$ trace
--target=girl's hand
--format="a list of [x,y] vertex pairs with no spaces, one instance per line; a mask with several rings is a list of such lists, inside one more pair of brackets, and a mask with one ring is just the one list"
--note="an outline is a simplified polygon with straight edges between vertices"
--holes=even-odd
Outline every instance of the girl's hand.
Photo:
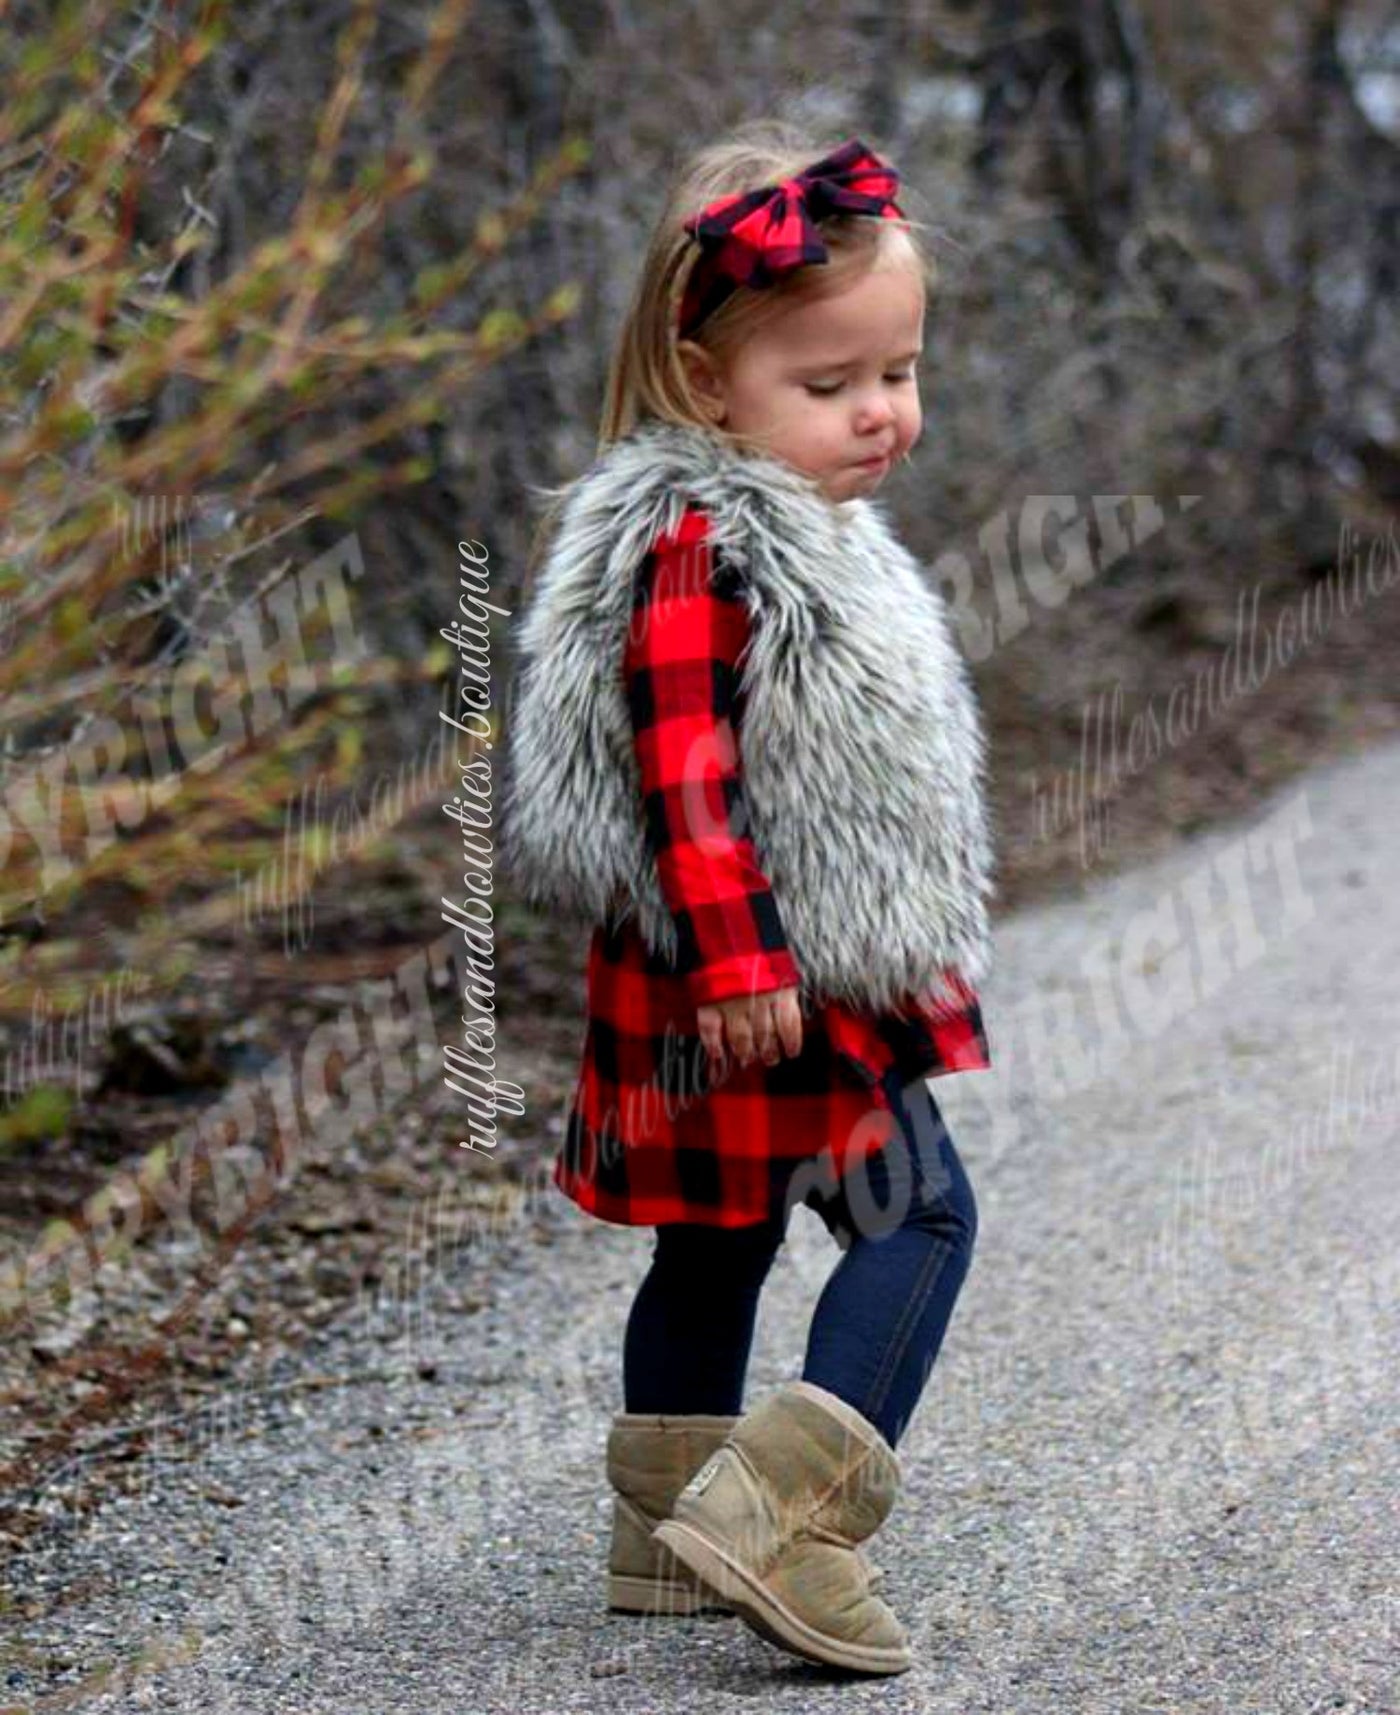
[[776,1063],[782,1051],[795,1058],[802,1050],[803,1030],[798,988],[792,986],[755,995],[734,997],[697,1008],[698,1030],[714,1067],[722,1061],[726,1036],[741,1066],[747,1066],[757,1054],[767,1065]]

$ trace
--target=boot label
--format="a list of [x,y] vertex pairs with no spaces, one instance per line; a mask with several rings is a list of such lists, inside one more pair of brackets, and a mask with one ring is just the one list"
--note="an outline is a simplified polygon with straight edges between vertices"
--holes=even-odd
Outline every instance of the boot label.
[[704,1493],[710,1482],[720,1468],[717,1460],[711,1460],[706,1463],[691,1479],[686,1486],[684,1492],[689,1495],[697,1497]]

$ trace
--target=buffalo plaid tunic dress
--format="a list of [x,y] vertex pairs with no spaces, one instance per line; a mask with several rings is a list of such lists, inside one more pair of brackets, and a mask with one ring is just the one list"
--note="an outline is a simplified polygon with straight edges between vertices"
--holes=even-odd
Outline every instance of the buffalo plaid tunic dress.
[[897,1066],[903,1081],[989,1067],[990,1054],[977,997],[953,972],[957,1003],[909,1005],[904,1016],[866,1012],[833,1002],[804,1010],[801,1054],[741,1067],[730,1050],[713,1073],[696,1024],[699,1005],[800,984],[802,975],[787,944],[775,900],[746,830],[740,749],[744,696],[739,660],[749,634],[748,614],[730,567],[710,548],[708,516],[692,503],[672,534],[657,536],[638,568],[623,667],[644,800],[647,836],[677,931],[677,964],[649,952],[634,921],[595,928],[587,963],[587,1016],[581,1064],[552,1178],[565,1194],[600,1219],[625,1224],[692,1222],[731,1228],[765,1221],[791,1202],[829,1195],[836,1178],[885,1145],[897,1129],[880,1080]]

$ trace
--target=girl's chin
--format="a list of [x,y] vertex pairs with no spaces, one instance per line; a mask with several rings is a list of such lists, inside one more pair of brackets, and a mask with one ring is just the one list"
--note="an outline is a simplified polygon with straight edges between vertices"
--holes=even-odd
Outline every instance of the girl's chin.
[[854,498],[872,491],[882,483],[888,471],[889,463],[888,459],[873,465],[858,465],[845,468],[828,481],[826,486],[829,497],[840,500]]

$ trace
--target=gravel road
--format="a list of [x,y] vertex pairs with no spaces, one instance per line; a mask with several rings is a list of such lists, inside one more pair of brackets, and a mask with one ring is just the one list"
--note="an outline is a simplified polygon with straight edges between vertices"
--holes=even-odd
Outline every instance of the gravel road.
[[[934,1086],[979,1195],[980,1241],[942,1356],[900,1450],[905,1492],[872,1548],[920,1661],[894,1680],[845,1679],[781,1653],[729,1618],[647,1620],[606,1614],[603,1579],[609,1511],[601,1454],[620,1391],[620,1334],[652,1235],[589,1220],[541,1179],[496,1226],[463,1230],[394,1302],[333,1327],[260,1393],[219,1397],[204,1420],[172,1427],[171,1458],[143,1457],[141,1487],[73,1520],[55,1493],[52,1524],[21,1562],[23,1607],[12,1613],[0,1707],[347,1715],[869,1709],[888,1711],[1261,1712],[1400,1711],[1399,1188],[1400,898],[1383,881],[1400,837],[1400,745],[1314,771],[1249,817],[1067,901],[998,924],[996,973],[983,989],[996,1069]],[[749,1396],[797,1373],[810,1307],[837,1253],[813,1214],[799,1208],[763,1301]]]

